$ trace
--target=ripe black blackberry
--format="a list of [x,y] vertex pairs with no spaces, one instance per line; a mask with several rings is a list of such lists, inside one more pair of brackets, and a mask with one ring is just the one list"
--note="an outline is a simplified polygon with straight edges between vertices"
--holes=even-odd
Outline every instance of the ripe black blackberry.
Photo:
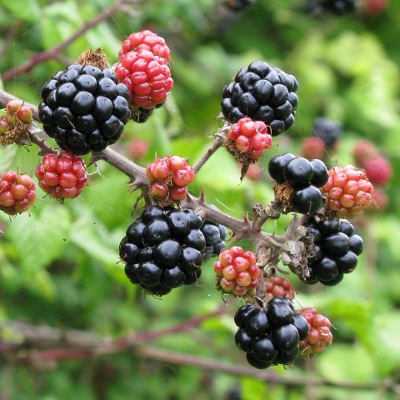
[[174,288],[195,283],[201,275],[201,266],[203,259],[203,253],[206,243],[204,236],[200,229],[202,222],[201,218],[193,210],[185,209],[180,210],[169,207],[163,208],[153,205],[144,210],[139,218],[128,227],[126,235],[122,240],[119,247],[120,258],[125,262],[125,273],[132,283],[136,284],[147,292],[159,296],[167,294]]
[[155,109],[145,109],[141,107],[136,107],[138,108],[131,108],[132,115],[132,119],[136,122],[139,123],[143,123],[147,121],[148,119],[152,114],[154,110]]
[[127,87],[123,84],[118,82],[112,71],[107,68],[102,69],[92,65],[72,64],[64,71],[57,72],[43,87],[41,91],[42,101],[39,106],[39,118],[43,125],[44,131],[51,137],[55,139],[57,143],[62,149],[77,155],[104,150],[107,146],[116,142],[120,137],[126,124],[130,118],[131,114],[128,104],[130,97]]
[[210,258],[214,256],[218,256],[225,247],[225,240],[227,236],[227,230],[225,226],[207,220],[202,224],[201,230],[204,236],[206,241],[206,245],[203,251],[203,259],[205,260]]
[[342,126],[339,122],[323,117],[319,117],[315,119],[313,127],[313,136],[320,138],[328,149],[333,149],[335,145],[342,135]]
[[239,328],[235,335],[235,342],[238,348],[246,353],[246,358],[249,364],[259,369],[265,369],[272,365],[283,364],[292,364],[299,356],[300,352],[299,343],[308,337],[308,324],[304,317],[295,312],[291,301],[283,297],[276,297],[268,302],[265,309],[249,304],[242,306],[236,313],[234,319],[235,323]]
[[277,183],[274,187],[275,197],[282,202],[286,211],[293,211],[304,214],[312,214],[319,210],[323,204],[323,199],[322,194],[318,188],[322,187],[327,181],[329,176],[326,165],[320,160],[316,159],[308,160],[302,157],[296,157],[290,153],[286,153],[274,157],[269,161],[268,170],[269,174]]
[[354,233],[354,227],[347,219],[339,219],[325,220],[317,222],[314,218],[310,218],[307,227],[307,236],[313,236],[313,243],[308,250],[308,268],[310,276],[303,281],[312,284],[319,282],[327,286],[332,286],[338,284],[343,278],[344,274],[352,272],[356,268],[358,261],[358,256],[363,252],[363,241],[361,237]]
[[221,109],[224,116],[229,122],[236,123],[242,118],[249,117],[254,120],[259,120],[270,126],[272,135],[275,136],[290,128],[293,125],[298,101],[296,93],[298,86],[296,78],[292,75],[286,73],[278,68],[270,67],[265,61],[255,61],[248,66],[241,69],[236,75],[233,81],[224,88],[222,95]]

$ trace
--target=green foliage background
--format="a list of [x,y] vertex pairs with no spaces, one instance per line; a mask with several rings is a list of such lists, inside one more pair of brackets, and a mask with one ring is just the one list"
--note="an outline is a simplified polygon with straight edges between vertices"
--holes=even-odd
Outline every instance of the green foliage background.
[[[294,127],[276,139],[274,147],[259,163],[265,168],[270,157],[283,151],[300,152],[301,141],[311,134],[313,120],[320,115],[342,121],[344,134],[337,152],[329,162],[342,165],[352,162],[353,143],[363,138],[373,141],[392,163],[395,175],[385,189],[389,199],[388,207],[365,221],[360,231],[367,245],[357,270],[336,287],[305,287],[293,279],[298,291],[297,300],[301,306],[315,306],[331,319],[334,326],[335,343],[322,354],[287,369],[273,367],[274,375],[307,381],[318,377],[329,380],[333,385],[310,386],[266,383],[253,376],[244,376],[151,360],[132,350],[124,354],[23,366],[5,356],[0,358],[0,398],[5,400],[122,399],[240,399],[244,400],[323,399],[397,399],[400,394],[384,390],[366,390],[342,386],[342,382],[364,385],[390,382],[400,384],[400,343],[398,339],[400,324],[400,286],[398,233],[400,229],[400,194],[399,190],[400,146],[398,21],[400,17],[400,2],[392,0],[385,11],[373,17],[363,16],[361,12],[342,17],[327,15],[317,18],[303,12],[301,0],[257,1],[236,16],[225,11],[220,2],[211,0],[148,0],[136,6],[132,5],[86,32],[61,52],[62,60],[73,62],[86,48],[103,48],[111,64],[116,62],[121,40],[132,32],[149,28],[164,36],[171,48],[173,61],[171,67],[175,85],[167,104],[142,125],[129,123],[117,150],[128,156],[128,145],[133,138],[144,138],[152,144],[141,164],[145,165],[157,156],[172,154],[184,156],[193,164],[212,142],[212,136],[221,124],[218,119],[221,91],[239,69],[260,58],[296,76],[299,82],[299,107]],[[105,163],[90,168],[90,184],[78,199],[61,204],[39,193],[39,200],[31,213],[11,219],[0,214],[1,226],[5,233],[0,239],[0,341],[21,341],[18,333],[9,328],[6,321],[15,320],[59,328],[87,330],[112,338],[170,327],[219,308],[224,301],[214,287],[212,260],[205,264],[200,286],[177,289],[161,300],[144,296],[127,282],[117,252],[118,245],[132,219],[131,211],[137,195],[129,192],[126,176]],[[27,61],[36,53],[49,50],[69,37],[87,22],[113,4],[112,0],[66,1],[32,0],[9,1],[0,0],[0,73],[5,72]],[[219,206],[224,211],[240,219],[257,202],[268,203],[273,195],[271,184],[248,180],[240,184],[238,167],[228,153],[221,148],[199,173],[190,192],[197,194],[204,190],[206,200]],[[239,300],[226,306],[227,315],[208,319],[190,331],[159,337],[150,344],[158,348],[204,357],[238,366],[247,366],[244,357],[234,346],[232,313],[240,306]],[[38,105],[41,85],[65,65],[58,59],[52,59],[2,84],[7,92]],[[32,174],[39,161],[36,148],[0,147],[0,172],[15,169]],[[265,230],[282,233],[291,216],[284,216],[278,222],[266,224]],[[13,39],[7,43],[7,35],[15,29]]]

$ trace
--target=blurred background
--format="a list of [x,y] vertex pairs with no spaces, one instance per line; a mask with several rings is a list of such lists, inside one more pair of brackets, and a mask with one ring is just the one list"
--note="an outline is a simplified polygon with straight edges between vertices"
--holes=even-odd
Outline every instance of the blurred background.
[[[225,149],[219,149],[197,176],[189,191],[198,196],[203,189],[206,200],[230,215],[241,219],[258,201],[265,205],[273,199],[272,183],[266,175],[269,158],[283,152],[324,159],[328,166],[354,164],[365,169],[367,160],[378,157],[388,171],[384,178],[373,175],[378,167],[371,168],[371,180],[377,181],[374,206],[354,222],[366,245],[356,270],[335,287],[305,286],[295,276],[287,275],[297,290],[296,307],[315,307],[333,323],[334,343],[325,352],[285,368],[281,366],[262,371],[251,368],[234,343],[235,326],[232,318],[241,301],[223,298],[214,286],[213,258],[204,264],[200,284],[176,289],[160,300],[144,294],[127,281],[116,249],[136,215],[131,213],[138,194],[129,192],[128,177],[102,161],[91,167],[89,185],[78,199],[60,203],[39,191],[34,210],[11,219],[1,213],[0,278],[0,400],[126,399],[203,400],[283,400],[398,399],[400,383],[400,249],[397,236],[400,231],[400,176],[399,53],[398,49],[400,2],[393,0],[360,0],[353,11],[336,13],[321,6],[317,1],[299,0],[157,0],[114,2],[109,0],[22,0],[13,2],[0,0],[0,86],[11,94],[36,105],[40,102],[40,88],[54,73],[75,61],[86,48],[103,48],[110,64],[116,63],[122,40],[132,32],[149,29],[164,37],[172,53],[171,71],[175,84],[166,104],[141,125],[131,121],[114,149],[144,166],[159,156],[174,154],[187,157],[192,165],[212,143],[212,136],[223,123],[218,118],[222,91],[240,69],[255,60],[263,60],[297,77],[299,104],[294,127],[274,139],[274,145],[240,183],[240,168]],[[32,175],[40,160],[35,147],[1,146],[0,151],[0,173],[13,169]],[[293,216],[287,215],[265,225],[265,231],[282,234]],[[328,144],[315,141],[320,121],[334,139]],[[108,341],[121,337],[121,347],[106,348]],[[85,350],[97,343],[103,351],[93,353]],[[243,240],[240,245],[252,251],[252,243]],[[62,337],[66,346],[53,346]],[[68,344],[74,344],[76,351],[68,351]]]

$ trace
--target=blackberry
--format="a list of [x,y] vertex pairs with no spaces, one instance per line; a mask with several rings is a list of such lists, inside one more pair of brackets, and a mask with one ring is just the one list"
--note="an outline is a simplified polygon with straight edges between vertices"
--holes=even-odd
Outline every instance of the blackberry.
[[278,183],[284,183],[285,181],[284,172],[284,168],[288,162],[296,158],[296,156],[290,153],[283,153],[285,154],[278,155],[270,159],[268,166],[268,172],[272,179]]
[[169,63],[171,60],[170,50],[164,39],[153,32],[149,30],[144,30],[139,32],[135,32],[131,34],[123,41],[122,46],[118,54],[120,61],[122,60],[124,55],[132,51],[147,50],[151,52],[155,55],[163,59],[165,63]]
[[338,217],[351,218],[361,213],[372,204],[373,185],[369,180],[364,170],[357,168],[351,164],[344,167],[333,167],[328,171],[329,177],[327,183],[321,188],[326,198],[326,207]]
[[354,233],[354,227],[347,219],[332,219],[317,221],[313,218],[310,218],[307,228],[307,237],[313,237],[313,243],[309,249],[308,266],[310,277],[305,279],[306,283],[314,284],[318,281],[327,286],[332,286],[338,284],[343,278],[344,274],[350,273],[356,268],[358,261],[358,256],[363,252],[363,241],[361,237]]
[[278,68],[269,66],[269,64],[263,61],[254,61],[247,67],[242,68],[235,76],[233,81],[223,89],[221,107],[223,115],[229,122],[234,123],[245,117],[249,117],[255,121],[261,121],[270,126],[272,136],[276,136],[288,129],[293,125],[297,106],[297,97],[296,93],[298,86],[296,78],[292,75],[286,73]]
[[226,293],[231,293],[237,296],[243,297],[243,296],[255,294],[255,290],[259,284],[259,280],[262,274],[261,270],[256,264],[257,260],[255,255],[250,251],[244,251],[240,246],[232,246],[229,250],[225,250],[220,253],[218,260],[214,264],[214,270],[217,276],[216,277],[217,283],[216,288]]
[[132,116],[132,120],[138,123],[143,123],[147,121],[148,119],[152,114],[154,110],[155,109],[147,109],[140,107],[131,107]]
[[201,266],[203,259],[202,253],[204,249],[206,241],[203,234],[199,228],[202,222],[200,217],[192,210],[185,209],[179,210],[169,207],[163,208],[153,205],[143,210],[142,215],[127,228],[125,237],[121,241],[119,247],[120,259],[126,263],[125,273],[129,280],[146,291],[157,296],[162,296],[168,293],[174,288],[195,283],[201,275]]
[[312,214],[316,212],[321,208],[323,203],[323,199],[321,193],[318,188],[312,185],[309,185],[301,189],[294,190],[291,196],[290,202],[294,211],[303,214]]
[[313,127],[313,136],[317,137],[322,140],[325,146],[329,149],[334,149],[335,145],[342,135],[342,126],[339,122],[323,117],[319,117],[315,119]]
[[305,317],[294,311],[292,302],[286,298],[282,297],[275,297],[267,303],[265,309],[256,307],[250,303],[239,308],[234,317],[235,323],[239,328],[235,335],[235,342],[237,347],[246,353],[246,358],[249,364],[259,369],[265,369],[272,365],[293,363],[300,356],[300,341],[307,339],[309,335],[309,325]]
[[321,192],[318,188],[324,185],[329,180],[328,171],[325,165],[321,160],[315,159],[311,160],[301,157],[296,157],[290,153],[286,153],[274,157],[269,161],[268,170],[272,178],[277,182],[274,189],[276,199],[282,203],[285,211],[293,211],[304,214],[313,214],[319,210],[323,204],[323,197]]
[[300,342],[301,354],[305,356],[309,356],[323,351],[327,346],[331,344],[333,340],[333,336],[331,330],[331,324],[328,318],[327,318],[321,314],[319,314],[315,308],[308,307],[300,310],[300,315],[305,319],[308,326],[308,334],[305,339]]
[[296,157],[288,162],[285,166],[283,170],[283,175],[285,180],[290,186],[294,188],[301,187],[310,183],[311,179],[313,178],[314,172],[312,165],[309,160],[302,157]]
[[227,230],[225,226],[207,220],[202,224],[201,230],[206,240],[206,245],[203,251],[203,259],[205,260],[210,258],[214,256],[218,256],[225,247],[225,241],[227,237]]
[[39,106],[39,118],[47,135],[55,139],[58,145],[63,149],[76,155],[81,155],[104,150],[107,146],[116,142],[120,137],[126,124],[130,118],[131,114],[128,103],[130,98],[127,87],[123,84],[118,82],[115,76],[109,68],[102,69],[91,65],[72,64],[64,71],[57,72],[43,87],[41,91],[42,101]]
[[0,210],[11,216],[28,211],[30,207],[36,200],[36,187],[34,181],[26,174],[18,174],[14,171],[9,171],[1,175],[0,180]]
[[284,166],[282,172],[284,180],[287,184],[295,189],[304,187],[310,185],[314,186],[318,188],[323,186],[327,182],[329,177],[327,167],[321,160],[315,159],[311,160],[301,157],[295,157],[287,162]]

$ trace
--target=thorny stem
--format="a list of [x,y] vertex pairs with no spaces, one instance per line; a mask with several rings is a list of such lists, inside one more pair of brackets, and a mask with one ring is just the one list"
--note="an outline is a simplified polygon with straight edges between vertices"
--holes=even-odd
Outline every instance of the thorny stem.
[[227,133],[229,129],[229,125],[225,124],[214,136],[214,142],[199,159],[192,168],[197,174],[199,171],[202,167],[211,157],[223,144],[226,138]]
[[123,0],[118,2],[109,8],[105,10],[92,20],[88,21],[78,30],[74,34],[51,49],[37,54],[21,65],[13,68],[7,71],[2,74],[2,81],[5,82],[9,81],[19,75],[28,73],[37,65],[50,59],[60,59],[60,53],[72,43],[89,30],[103,21],[109,18],[114,14],[122,9],[126,4],[133,3],[137,3],[143,0]]
[[[246,238],[250,239],[256,245],[256,249],[265,250],[264,253],[269,254],[271,260],[275,264],[279,258],[279,254],[283,252],[285,248],[285,243],[291,240],[296,233],[296,226],[293,226],[287,231],[285,236],[277,236],[262,231],[262,225],[270,218],[277,218],[282,210],[279,203],[271,202],[265,209],[262,205],[258,205],[253,209],[254,217],[253,222],[245,215],[242,220],[233,217],[221,211],[206,204],[203,195],[198,198],[190,195],[180,204],[184,207],[191,208],[198,212],[202,218],[221,224],[230,229],[233,233],[232,239],[237,241]],[[146,190],[148,184],[148,180],[146,176],[146,169],[133,162],[111,148],[106,148],[105,150],[93,154],[91,162],[95,162],[101,160],[105,161],[119,170],[129,177],[134,190],[139,189]],[[225,125],[216,133],[214,141],[210,147],[200,158],[193,168],[199,171],[204,164],[224,142],[228,125]],[[39,137],[39,134],[46,136],[38,129],[33,133],[29,132],[29,137],[32,142],[38,145],[43,153],[55,152],[55,150],[46,144],[43,138]],[[0,107],[5,107],[8,101],[17,99],[17,98],[0,89]],[[34,119],[39,121],[37,108],[30,104],[24,103],[32,109]],[[273,253],[269,249],[274,249]]]

